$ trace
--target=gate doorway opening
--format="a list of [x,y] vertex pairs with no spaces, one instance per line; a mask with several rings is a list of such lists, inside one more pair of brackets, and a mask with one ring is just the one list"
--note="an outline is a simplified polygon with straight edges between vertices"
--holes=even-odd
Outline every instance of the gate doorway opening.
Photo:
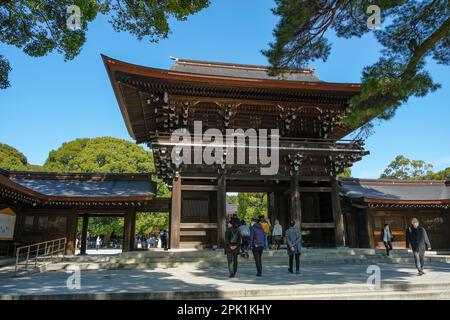
[[169,231],[170,217],[168,212],[137,212],[136,215],[135,229],[134,250],[164,249],[165,244],[169,247]]
[[124,243],[124,216],[120,214],[92,214],[88,215],[79,215],[77,219],[76,242],[76,247],[75,254],[116,254],[122,252]]
[[267,215],[269,215],[268,204],[268,194],[259,192],[238,192],[240,193],[232,192],[227,192],[227,198],[226,215],[228,220],[235,215],[237,215],[239,219],[245,221],[245,224],[249,226],[251,223],[252,218],[256,218],[261,216],[268,217],[271,224],[275,222]]

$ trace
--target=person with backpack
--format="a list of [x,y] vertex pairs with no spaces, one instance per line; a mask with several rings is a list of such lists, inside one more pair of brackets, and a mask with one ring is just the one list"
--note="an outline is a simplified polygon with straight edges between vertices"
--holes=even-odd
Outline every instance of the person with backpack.
[[248,258],[249,258],[248,250],[250,237],[250,230],[248,226],[246,225],[244,220],[241,220],[241,223],[239,227],[240,232],[242,237],[241,254],[243,257]]
[[279,221],[277,218],[273,227],[272,234],[273,239],[276,250],[279,250],[281,244],[283,232],[282,231],[282,227],[279,223]]
[[252,221],[252,225],[250,237],[250,244],[255,261],[257,272],[256,276],[262,276],[262,256],[264,248],[265,240],[265,234],[263,229],[260,223],[260,219],[254,218]]
[[229,277],[234,278],[237,271],[238,261],[238,255],[240,251],[240,247],[242,239],[241,233],[235,220],[233,222],[229,222],[225,234],[225,246],[224,248],[227,258],[229,273]]
[[269,239],[268,239],[270,232],[270,225],[267,218],[263,216],[261,216],[260,221],[261,221],[260,223],[263,229],[264,233],[264,250],[269,250]]

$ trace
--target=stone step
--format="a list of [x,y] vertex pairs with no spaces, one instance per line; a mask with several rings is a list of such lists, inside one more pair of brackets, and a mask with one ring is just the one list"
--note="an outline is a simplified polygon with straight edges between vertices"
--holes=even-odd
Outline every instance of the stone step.
[[[227,269],[227,263],[225,257],[219,260],[201,261],[173,261],[169,262],[147,261],[137,262],[139,261],[113,262],[84,262],[80,263],[72,262],[68,262],[56,263],[44,266],[42,271],[52,271],[65,270],[69,266],[77,265],[82,270],[103,270],[126,269],[147,270],[161,268],[195,268],[199,269],[218,268]],[[398,263],[411,265],[415,264],[413,258],[401,258],[385,259],[361,257],[361,258],[326,259],[301,259],[301,266],[325,265],[340,264],[363,264],[367,265],[385,263]],[[288,264],[287,256],[283,259],[263,260],[263,266],[283,266]],[[254,267],[254,260],[252,259],[239,259],[239,267]],[[435,261],[430,259],[428,262]]]
[[450,299],[450,283],[418,283],[388,284],[384,285],[379,289],[374,289],[364,284],[340,285],[321,285],[309,286],[306,288],[280,288],[274,287],[268,288],[216,290],[212,289],[202,290],[182,290],[160,291],[155,290],[144,292],[113,292],[91,293],[65,294],[50,294],[24,295],[20,296],[12,295],[0,295],[0,300],[29,299],[54,299],[76,300],[80,299],[99,300],[129,299],[133,300],[148,299],[156,300],[177,299],[262,299],[269,300],[282,299],[297,300],[312,299],[317,300],[324,299],[347,300],[356,300],[360,299],[369,300],[422,299]]
[[[203,250],[192,251],[168,251],[132,252],[115,255],[66,256],[63,262],[43,266],[41,271],[49,271],[64,270],[70,265],[78,265],[81,270],[140,269],[138,270],[161,268],[183,267],[204,269],[213,267],[226,268],[226,259],[223,251]],[[304,249],[301,258],[301,265],[347,264],[368,264],[389,263],[410,264],[414,263],[412,254],[405,250],[394,250],[390,257],[386,257],[383,250],[375,249]],[[273,251],[263,253],[263,264],[271,266],[282,266],[287,264],[287,255],[285,250]],[[450,263],[450,256],[426,253],[426,263],[435,262]],[[254,261],[252,255],[247,259],[240,257],[239,262],[240,266],[254,267]],[[14,266],[1,268],[2,273],[10,273]]]
[[[417,290],[415,291],[409,291],[377,292],[347,293],[310,295],[297,295],[275,296],[259,296],[252,299],[257,300],[450,300],[450,290],[445,291],[433,290]],[[250,299],[247,297],[239,297],[238,299]]]
[[[210,251],[207,250],[203,251],[181,252],[151,252],[139,252],[123,253],[119,255],[103,256],[99,255],[91,256],[67,256],[65,261],[89,262],[93,261],[98,262],[116,262],[125,259],[148,259],[174,261],[194,261],[203,258],[207,259],[218,258],[222,259],[224,255],[223,251]],[[365,256],[384,256],[384,252],[380,250],[379,251],[367,250],[350,250],[346,251],[333,249],[335,250],[324,251],[306,250],[302,252],[302,258],[316,257],[325,258],[334,257],[338,258],[342,257]],[[274,251],[264,252],[263,255],[265,258],[276,257],[286,258],[286,250],[280,250],[278,251]],[[411,254],[402,250],[403,251],[393,252],[391,256],[396,257],[407,257]]]

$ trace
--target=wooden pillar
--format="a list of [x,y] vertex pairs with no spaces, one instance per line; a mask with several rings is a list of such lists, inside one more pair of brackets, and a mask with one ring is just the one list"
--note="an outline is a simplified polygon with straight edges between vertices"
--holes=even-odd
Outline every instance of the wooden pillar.
[[355,232],[354,221],[351,211],[347,209],[343,212],[344,220],[344,225],[345,243],[347,247],[357,247]]
[[291,201],[290,216],[290,220],[294,220],[298,228],[301,228],[302,217],[301,216],[301,206],[300,195],[298,177],[298,173],[294,173],[291,179]]
[[66,218],[67,223],[66,238],[67,236],[66,250],[66,255],[73,255],[75,254],[76,244],[76,236],[77,218],[77,214],[75,211],[71,211],[67,214]]
[[282,191],[279,191],[274,193],[274,211],[276,212],[276,216],[280,223],[283,229],[283,233],[287,229],[289,221],[289,216],[287,206],[288,201],[287,201],[286,197]]
[[345,246],[344,231],[344,226],[340,199],[338,182],[336,178],[332,178],[330,182],[331,182],[332,191],[331,192],[331,198],[333,215],[335,227],[335,242],[337,247]]
[[366,221],[368,241],[369,248],[376,248],[376,242],[374,238],[373,221],[373,216],[371,210],[368,208],[367,207],[364,211],[366,216]]
[[224,175],[220,175],[218,179],[217,202],[217,245],[221,248],[223,245],[223,241],[226,229],[226,180]]
[[170,228],[169,233],[170,249],[180,248],[180,236],[181,214],[181,207],[182,197],[181,193],[182,181],[181,177],[174,177],[172,185],[172,197],[170,219]]
[[[19,207],[15,208],[14,207],[12,208],[16,215],[14,231],[14,235],[13,236],[14,242],[20,242],[21,238],[21,235],[23,231],[23,226],[25,218],[25,216],[21,209]],[[16,254],[14,251],[14,255]],[[9,253],[10,252],[6,253],[9,254]]]
[[268,204],[268,216],[272,224],[274,224],[277,219],[279,220],[278,211],[275,206],[275,192],[269,192],[268,194],[267,192]]
[[134,247],[135,229],[136,213],[135,209],[130,209],[125,212],[124,221],[124,226],[123,241],[122,252],[126,252],[131,251],[135,248]]
[[83,215],[82,227],[81,240],[80,255],[84,255],[86,254],[87,244],[87,237],[88,229],[89,217],[86,213],[85,215]]

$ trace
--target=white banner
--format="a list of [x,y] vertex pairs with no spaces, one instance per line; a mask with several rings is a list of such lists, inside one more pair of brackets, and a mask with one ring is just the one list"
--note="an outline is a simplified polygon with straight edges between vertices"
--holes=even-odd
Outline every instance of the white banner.
[[6,209],[0,210],[0,240],[13,240],[14,234],[15,222],[16,216],[14,212],[8,208]]

